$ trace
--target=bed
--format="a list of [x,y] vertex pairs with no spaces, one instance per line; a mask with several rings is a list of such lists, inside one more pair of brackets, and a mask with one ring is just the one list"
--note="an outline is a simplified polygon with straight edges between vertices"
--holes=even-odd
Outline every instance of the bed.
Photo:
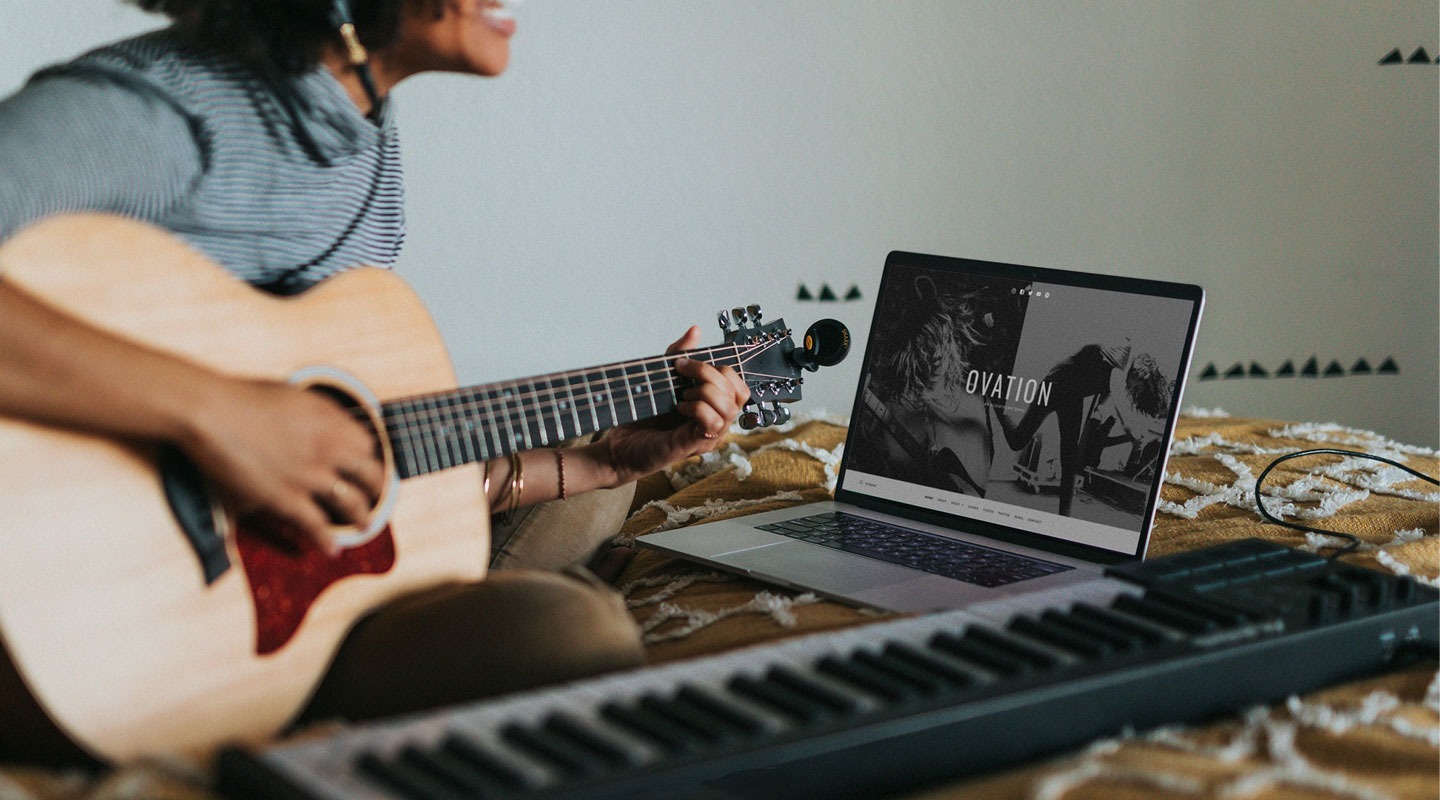
[[[1440,671],[1432,658],[1384,674],[1258,707],[1205,724],[1120,733],[1050,759],[945,783],[906,797],[927,798],[1120,798],[1247,797],[1436,798],[1440,790]],[[890,616],[720,573],[634,546],[636,538],[651,532],[828,497],[832,493],[846,430],[844,420],[819,417],[729,437],[720,450],[640,481],[627,504],[618,536],[608,537],[593,562],[623,594],[644,637],[650,664],[658,665],[787,637],[870,624]],[[1326,552],[1339,543],[1332,537],[1295,531],[1266,523],[1254,510],[1255,475],[1281,453],[1323,447],[1383,454],[1432,476],[1440,472],[1436,451],[1332,424],[1280,422],[1192,410],[1178,425],[1149,555],[1160,556],[1256,536],[1302,550]],[[1318,457],[1283,465],[1266,482],[1266,493],[1329,529],[1353,532],[1362,543],[1346,560],[1440,585],[1440,491],[1382,463]],[[154,759],[97,776],[17,767],[0,768],[0,800],[214,798],[207,765],[176,759]],[[1243,679],[1218,674],[1216,681]]]

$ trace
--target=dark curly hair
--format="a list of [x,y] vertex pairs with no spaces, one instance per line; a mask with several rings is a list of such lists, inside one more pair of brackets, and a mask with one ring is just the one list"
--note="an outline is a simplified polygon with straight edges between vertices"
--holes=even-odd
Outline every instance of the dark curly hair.
[[[316,66],[326,44],[336,40],[337,35],[328,17],[334,0],[129,0],[142,9],[169,15],[186,44],[194,48],[225,53],[264,71],[298,75]],[[442,0],[350,0],[357,30],[363,44],[370,49],[380,48],[392,42],[398,33],[402,7],[411,2],[427,3],[439,14]]]
[[1127,393],[1136,409],[1142,413],[1152,417],[1159,417],[1167,411],[1172,401],[1173,389],[1173,382],[1167,379],[1160,369],[1155,359],[1149,353],[1141,353],[1133,360],[1125,379]]

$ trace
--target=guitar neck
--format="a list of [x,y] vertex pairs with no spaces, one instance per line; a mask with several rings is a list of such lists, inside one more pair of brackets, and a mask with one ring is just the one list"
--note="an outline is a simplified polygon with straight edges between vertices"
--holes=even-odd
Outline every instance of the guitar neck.
[[730,344],[667,355],[466,388],[391,401],[382,405],[382,415],[402,479],[537,448],[668,413],[677,407],[682,392],[693,383],[675,372],[673,362],[681,356],[736,368],[745,377],[741,345]]

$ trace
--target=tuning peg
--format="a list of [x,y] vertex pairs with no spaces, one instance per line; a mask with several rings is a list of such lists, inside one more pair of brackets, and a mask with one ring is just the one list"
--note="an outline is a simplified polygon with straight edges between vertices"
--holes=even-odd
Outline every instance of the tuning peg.
[[784,424],[790,421],[791,417],[791,413],[787,405],[779,403],[773,403],[773,409],[775,420],[775,424]]
[[747,403],[745,407],[749,409],[740,414],[738,421],[741,427],[746,430],[754,430],[762,425],[763,419],[761,415],[758,411],[758,407],[753,403]]
[[744,308],[736,307],[731,310],[731,314],[737,326],[742,326],[748,322],[748,316]]
[[758,304],[750,304],[746,310],[751,320],[756,327],[760,326],[763,316],[761,308]]
[[731,322],[729,312],[722,309],[717,315],[718,323],[722,331],[727,332],[731,330]]

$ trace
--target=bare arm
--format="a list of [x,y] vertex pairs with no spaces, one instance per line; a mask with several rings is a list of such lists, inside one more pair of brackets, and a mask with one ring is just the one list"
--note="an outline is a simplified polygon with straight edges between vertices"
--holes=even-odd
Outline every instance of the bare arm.
[[[612,488],[635,480],[685,458],[715,449],[749,397],[749,389],[733,369],[690,359],[677,359],[676,371],[696,383],[685,392],[675,413],[613,429],[597,442],[565,451],[564,460],[566,495],[573,495],[599,488]],[[559,463],[553,450],[544,449],[521,453],[524,486],[520,505],[525,506],[559,498]],[[510,466],[507,459],[496,459],[489,466],[492,478],[488,499],[493,510],[503,510],[509,506]],[[699,346],[701,331],[694,326],[666,350],[670,355]]]
[[[238,379],[222,375],[179,358],[119,339],[53,308],[0,278],[0,415],[112,436],[170,443],[182,448],[217,485],[236,510],[280,523],[282,528],[331,551],[329,520],[358,523],[366,519],[370,499],[378,495],[384,482],[369,433],[338,406],[321,396],[278,383]],[[338,480],[359,490],[334,495]]]

